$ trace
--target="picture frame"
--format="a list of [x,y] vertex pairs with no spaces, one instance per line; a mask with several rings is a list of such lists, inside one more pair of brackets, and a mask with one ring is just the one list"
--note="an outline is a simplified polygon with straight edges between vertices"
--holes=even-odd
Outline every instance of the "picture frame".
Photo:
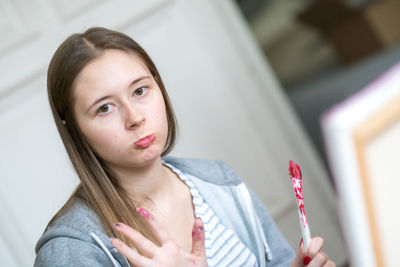
[[337,204],[339,212],[339,216],[347,246],[348,253],[352,266],[400,266],[400,253],[397,253],[397,243],[400,239],[400,210],[397,205],[400,201],[400,192],[396,183],[400,175],[396,173],[396,164],[400,163],[397,153],[400,149],[400,64],[397,64],[383,74],[379,78],[351,97],[340,103],[324,113],[321,119],[321,124],[328,162],[337,190]]

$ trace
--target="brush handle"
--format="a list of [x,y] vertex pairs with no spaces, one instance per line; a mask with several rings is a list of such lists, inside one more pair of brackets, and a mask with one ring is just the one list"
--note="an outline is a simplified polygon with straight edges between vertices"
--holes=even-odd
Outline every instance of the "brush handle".
[[298,209],[298,212],[300,224],[303,240],[304,246],[304,250],[307,251],[310,243],[311,241],[311,235],[307,220],[307,218],[301,214],[300,209]]

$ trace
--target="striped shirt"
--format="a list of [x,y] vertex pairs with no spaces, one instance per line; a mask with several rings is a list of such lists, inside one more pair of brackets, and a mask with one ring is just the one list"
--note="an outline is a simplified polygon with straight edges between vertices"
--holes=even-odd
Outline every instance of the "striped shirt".
[[195,185],[191,182],[190,175],[182,173],[180,170],[168,164],[164,163],[165,165],[169,167],[186,183],[190,190],[194,206],[196,217],[200,217],[203,221],[205,233],[205,246],[208,266],[222,267],[231,266],[229,267],[244,266],[258,266],[258,264],[255,256],[241,241],[233,231],[222,224],[212,209],[208,205],[201,196]]

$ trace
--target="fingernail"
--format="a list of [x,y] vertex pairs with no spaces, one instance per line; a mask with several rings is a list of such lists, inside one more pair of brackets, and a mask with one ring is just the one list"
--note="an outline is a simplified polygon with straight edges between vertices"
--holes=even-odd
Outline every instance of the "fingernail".
[[196,227],[199,231],[203,231],[204,229],[204,227],[202,223],[201,225],[197,225],[197,227]]
[[310,263],[311,259],[309,256],[305,256],[304,259],[304,265],[308,265]]
[[114,223],[113,226],[116,227],[120,227],[122,225],[119,223]]
[[300,248],[303,242],[303,238],[302,237],[299,245]]
[[146,219],[153,219],[153,217],[146,209],[142,208],[137,208],[138,213]]
[[203,229],[203,222],[201,218],[202,217],[196,217],[196,221],[198,221],[200,223],[202,224],[198,227],[201,229]]

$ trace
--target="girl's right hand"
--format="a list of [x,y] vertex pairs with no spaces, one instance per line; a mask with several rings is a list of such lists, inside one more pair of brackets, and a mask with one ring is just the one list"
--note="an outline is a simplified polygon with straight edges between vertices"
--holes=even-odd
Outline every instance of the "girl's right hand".
[[302,240],[296,256],[290,266],[291,267],[301,267],[305,266],[310,267],[336,267],[335,263],[329,259],[328,255],[322,252],[321,250],[325,241],[320,237],[314,237],[311,241],[309,248],[305,253],[304,249],[304,245]]
[[181,249],[177,244],[172,241],[167,232],[154,218],[147,210],[139,209],[139,213],[145,218],[160,244],[162,245],[158,246],[143,236],[143,235],[127,225],[120,223],[114,224],[115,229],[131,240],[140,251],[142,254],[132,249],[120,240],[116,238],[112,238],[111,241],[112,245],[123,255],[124,255],[132,266],[141,267],[153,266],[178,267],[194,266],[199,267],[203,267],[207,266],[207,261],[205,249],[205,236],[203,224],[201,219],[197,218],[194,223],[192,233],[192,251],[189,253]]

